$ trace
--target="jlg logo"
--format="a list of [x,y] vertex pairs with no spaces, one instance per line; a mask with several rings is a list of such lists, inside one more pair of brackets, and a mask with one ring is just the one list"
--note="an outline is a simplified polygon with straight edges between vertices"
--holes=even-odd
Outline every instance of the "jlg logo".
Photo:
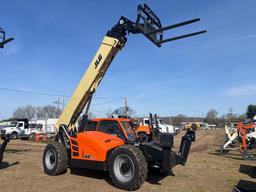
[[95,69],[96,69],[102,59],[102,55],[100,54],[95,62]]

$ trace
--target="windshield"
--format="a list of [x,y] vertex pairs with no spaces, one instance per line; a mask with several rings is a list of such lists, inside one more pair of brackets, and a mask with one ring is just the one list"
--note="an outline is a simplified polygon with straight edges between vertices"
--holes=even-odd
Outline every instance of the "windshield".
[[10,122],[12,123],[8,126],[11,127],[16,127],[17,123],[18,122]]
[[37,124],[33,123],[31,124],[30,125],[29,123],[28,128],[36,128],[37,126]]
[[135,133],[131,124],[131,122],[125,121],[120,122],[122,123],[122,125],[124,128],[128,138],[126,138],[130,141],[135,141],[136,137]]
[[96,121],[88,121],[87,124],[86,128],[85,126],[85,131],[96,131],[96,129],[98,122]]
[[166,123],[162,120],[159,120],[160,124],[164,124]]

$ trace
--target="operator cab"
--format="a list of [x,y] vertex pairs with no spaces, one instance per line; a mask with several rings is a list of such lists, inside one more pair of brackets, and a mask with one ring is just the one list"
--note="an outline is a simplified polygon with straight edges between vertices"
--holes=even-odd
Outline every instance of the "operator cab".
[[109,134],[117,137],[123,140],[129,141],[130,142],[134,142],[136,139],[136,135],[134,131],[133,126],[130,120],[131,119],[121,118],[96,118],[89,121],[88,122],[84,130],[85,132],[90,131],[97,131]]

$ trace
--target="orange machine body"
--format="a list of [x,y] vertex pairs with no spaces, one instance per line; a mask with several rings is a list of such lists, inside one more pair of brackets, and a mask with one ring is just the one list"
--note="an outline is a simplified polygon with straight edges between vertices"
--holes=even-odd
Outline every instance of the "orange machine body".
[[150,126],[146,125],[139,125],[136,129],[135,127],[135,132],[138,137],[139,133],[144,133],[148,135],[151,135],[151,130]]
[[105,120],[110,120],[118,122],[120,130],[124,133],[125,137],[128,138],[127,133],[127,131],[124,126],[125,124],[130,122],[130,119],[120,118],[96,118],[92,120],[92,121],[97,123],[96,130],[94,131],[86,131],[78,133],[75,137],[71,136],[70,137],[71,158],[77,160],[85,160],[101,162],[105,162],[107,158],[108,152],[120,146],[125,144],[125,141],[117,136],[102,132],[98,131],[98,128],[100,121]]
[[255,128],[255,124],[253,123],[248,124],[244,124],[241,122],[239,122],[237,126],[237,128],[241,135],[241,138],[240,151],[243,151],[247,149],[246,135],[246,131],[247,129],[251,129]]

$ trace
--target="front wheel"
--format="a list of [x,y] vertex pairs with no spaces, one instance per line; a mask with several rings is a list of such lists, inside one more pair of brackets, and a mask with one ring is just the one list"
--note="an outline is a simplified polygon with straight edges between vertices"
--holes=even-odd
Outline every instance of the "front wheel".
[[109,161],[109,171],[112,181],[116,187],[126,190],[134,190],[139,189],[144,182],[147,176],[148,169],[147,168],[147,162],[144,155],[143,154],[139,149],[134,146],[130,145],[123,145],[123,146],[116,148],[111,154]]
[[65,172],[66,172],[67,168],[68,160],[67,152],[64,146],[60,143],[54,142],[55,143],[48,144],[45,149],[43,155],[43,162],[44,172],[49,175],[59,175]]
[[35,133],[31,133],[28,138],[30,140],[35,140],[36,136],[36,134]]
[[10,138],[13,139],[13,140],[18,138],[18,134],[15,132],[11,133],[11,134]]

